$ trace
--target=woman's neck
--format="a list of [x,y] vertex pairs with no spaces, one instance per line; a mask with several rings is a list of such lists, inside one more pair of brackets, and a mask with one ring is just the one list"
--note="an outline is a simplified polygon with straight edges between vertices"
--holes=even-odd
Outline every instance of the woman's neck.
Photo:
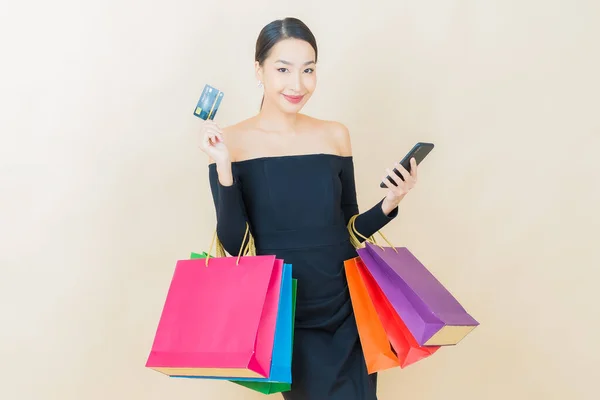
[[256,117],[257,123],[257,127],[263,131],[277,133],[295,133],[297,125],[298,117],[298,113],[283,113],[275,106],[265,102],[262,108]]

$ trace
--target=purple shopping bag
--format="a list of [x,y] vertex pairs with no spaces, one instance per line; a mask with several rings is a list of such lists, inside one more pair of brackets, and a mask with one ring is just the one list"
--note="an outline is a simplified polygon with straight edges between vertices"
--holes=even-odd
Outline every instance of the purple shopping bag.
[[405,323],[407,327],[421,346],[436,346],[455,345],[480,324],[463,308],[455,298],[408,249],[401,247],[382,247],[366,242],[365,247],[357,249],[358,254],[395,310]]

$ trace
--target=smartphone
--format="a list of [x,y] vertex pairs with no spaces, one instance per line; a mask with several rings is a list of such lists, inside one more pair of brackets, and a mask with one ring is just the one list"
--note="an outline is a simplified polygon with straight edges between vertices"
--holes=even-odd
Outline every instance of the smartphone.
[[[419,165],[423,160],[431,151],[434,147],[434,144],[430,143],[422,142],[418,142],[403,158],[400,163],[409,173],[411,170],[410,160],[414,157],[417,165]],[[405,180],[401,174],[395,167],[393,171],[401,180]],[[381,188],[387,188],[383,181],[379,184]],[[395,182],[392,179],[391,182],[394,186],[397,186]],[[387,178],[391,178],[388,174]]]

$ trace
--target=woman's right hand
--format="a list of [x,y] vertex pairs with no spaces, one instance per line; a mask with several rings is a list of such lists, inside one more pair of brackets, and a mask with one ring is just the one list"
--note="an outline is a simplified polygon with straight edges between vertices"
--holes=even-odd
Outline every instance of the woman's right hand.
[[202,123],[200,131],[201,143],[201,149],[214,161],[219,165],[223,165],[230,162],[230,156],[229,151],[224,141],[223,133],[219,126],[213,120],[207,120]]

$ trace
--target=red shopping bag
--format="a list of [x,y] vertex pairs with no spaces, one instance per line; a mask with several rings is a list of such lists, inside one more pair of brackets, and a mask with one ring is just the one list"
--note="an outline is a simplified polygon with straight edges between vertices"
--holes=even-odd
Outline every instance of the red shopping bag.
[[146,366],[169,376],[197,376],[238,378],[269,377],[282,276],[283,261],[272,255],[251,256],[245,256],[179,260],[176,265]]

